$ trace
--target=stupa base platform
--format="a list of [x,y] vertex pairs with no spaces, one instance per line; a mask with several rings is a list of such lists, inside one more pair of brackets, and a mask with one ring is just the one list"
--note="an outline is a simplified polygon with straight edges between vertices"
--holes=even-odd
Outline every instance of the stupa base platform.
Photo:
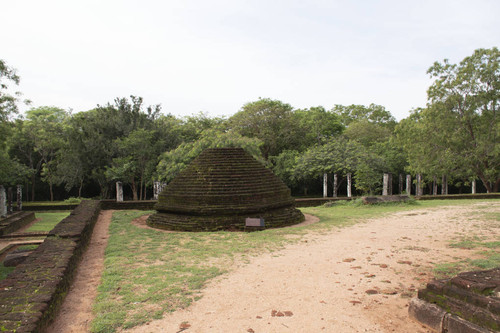
[[242,231],[247,230],[246,225],[246,218],[263,218],[265,225],[264,229],[284,227],[300,223],[304,221],[304,216],[300,211],[293,207],[287,207],[259,213],[245,214],[241,214],[226,216],[222,215],[216,216],[205,216],[185,215],[162,212],[158,212],[152,215],[148,218],[147,223],[150,227],[176,231],[221,231],[225,230],[234,231]]

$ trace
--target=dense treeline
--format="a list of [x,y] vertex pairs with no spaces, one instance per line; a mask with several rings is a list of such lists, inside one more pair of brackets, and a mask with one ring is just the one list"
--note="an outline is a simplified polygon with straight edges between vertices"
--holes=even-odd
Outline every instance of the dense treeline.
[[344,193],[346,175],[351,173],[356,193],[381,193],[382,173],[403,174],[422,174],[427,184],[441,181],[443,175],[448,175],[447,182],[460,186],[479,178],[487,192],[497,192],[500,184],[500,149],[499,145],[500,123],[497,114],[500,83],[499,52],[497,48],[478,50],[458,64],[436,63],[428,70],[434,81],[428,91],[428,104],[426,108],[411,111],[410,116],[398,123],[387,109],[379,105],[336,105],[329,109],[319,106],[298,110],[284,102],[266,98],[245,104],[230,118],[210,117],[202,113],[183,118],[162,114],[160,105],[145,106],[142,97],[118,98],[112,103],[74,114],[58,107],[40,107],[29,109],[22,118],[17,113],[18,96],[9,94],[8,86],[20,82],[16,72],[0,59],[0,184],[7,186],[24,183],[24,193],[29,200],[62,199],[72,196],[109,198],[113,196],[114,182],[121,181],[129,186],[131,199],[151,199],[153,180],[168,182],[188,163],[204,149],[210,147],[236,146],[244,148],[283,179],[295,194],[314,194],[320,192],[323,174],[336,174],[335,190]]

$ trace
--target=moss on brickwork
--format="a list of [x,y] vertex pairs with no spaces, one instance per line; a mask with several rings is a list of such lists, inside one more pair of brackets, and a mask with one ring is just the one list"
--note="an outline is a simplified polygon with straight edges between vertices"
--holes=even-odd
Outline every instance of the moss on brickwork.
[[260,217],[265,219],[266,228],[280,227],[301,222],[304,218],[302,213],[295,208],[295,203],[287,186],[274,174],[241,148],[215,148],[206,150],[202,153],[172,181],[160,195],[159,200],[155,207],[158,213],[151,216],[148,220],[148,224],[154,227],[175,230],[198,231],[209,231],[245,228],[245,217]]
[[88,243],[100,210],[100,203],[96,201],[84,201],[66,218],[61,221],[50,233],[43,243],[21,264],[5,279],[0,282],[0,331],[21,332],[34,332],[42,330],[52,320],[64,298],[72,280],[83,251]]

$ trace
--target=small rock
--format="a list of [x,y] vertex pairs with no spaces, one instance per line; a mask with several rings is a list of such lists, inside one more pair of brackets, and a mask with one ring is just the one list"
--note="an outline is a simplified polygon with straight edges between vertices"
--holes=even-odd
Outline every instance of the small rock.
[[370,290],[366,290],[365,293],[370,295],[377,294],[378,294],[378,291],[373,289],[368,289]]
[[343,259],[343,262],[352,262],[356,260],[355,258],[347,258]]
[[291,311],[284,311],[284,315],[288,317],[289,317],[293,316],[293,312]]
[[386,268],[389,266],[385,264],[380,264],[379,267],[382,268]]
[[281,317],[286,316],[280,311],[276,313],[277,318],[278,317]]
[[257,319],[262,319],[262,317],[260,316],[256,316]]
[[353,300],[349,302],[353,304],[353,305],[360,304],[361,304],[361,302],[356,300]]
[[179,328],[182,329],[186,329],[192,326],[187,322],[184,322],[180,324]]
[[274,317],[275,317],[278,311],[276,310],[272,310],[271,312],[271,316]]
[[247,329],[247,332],[251,333],[255,333],[255,332],[252,328],[248,328],[250,329]]

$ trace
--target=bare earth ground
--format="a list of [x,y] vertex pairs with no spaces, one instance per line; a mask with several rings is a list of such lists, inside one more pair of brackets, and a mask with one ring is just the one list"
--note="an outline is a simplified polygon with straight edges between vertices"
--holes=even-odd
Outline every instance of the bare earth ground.
[[47,332],[63,332],[65,333],[88,332],[90,328],[90,324],[93,318],[92,309],[92,304],[97,294],[97,287],[100,283],[101,279],[101,275],[104,268],[104,253],[109,236],[108,231],[113,211],[109,210],[101,212],[96,223],[88,248],[85,252],[77,270],[75,278],[66,297],[65,298],[60,311],[56,319],[47,330]]
[[[479,212],[500,212],[500,203],[484,201],[465,207],[454,206],[424,209],[395,213],[341,229],[337,229],[321,234],[308,234],[300,243],[288,246],[283,250],[254,257],[249,264],[241,263],[231,272],[213,280],[203,291],[203,298],[186,309],[167,314],[164,318],[129,331],[134,332],[362,332],[431,332],[408,318],[408,304],[416,289],[424,286],[427,281],[432,278],[431,269],[436,263],[454,261],[472,256],[475,251],[448,247],[450,240],[473,235],[485,236],[496,241],[500,236],[500,225],[493,220],[481,219],[475,215]],[[88,323],[92,317],[87,304],[95,297],[95,292],[88,292],[100,282],[98,276],[86,281],[84,277],[76,282],[67,298],[60,316],[52,332],[85,332],[89,326],[77,323],[80,317]],[[83,266],[78,275],[95,268]],[[100,228],[110,217],[97,221]],[[64,323],[74,325],[68,330]]]

